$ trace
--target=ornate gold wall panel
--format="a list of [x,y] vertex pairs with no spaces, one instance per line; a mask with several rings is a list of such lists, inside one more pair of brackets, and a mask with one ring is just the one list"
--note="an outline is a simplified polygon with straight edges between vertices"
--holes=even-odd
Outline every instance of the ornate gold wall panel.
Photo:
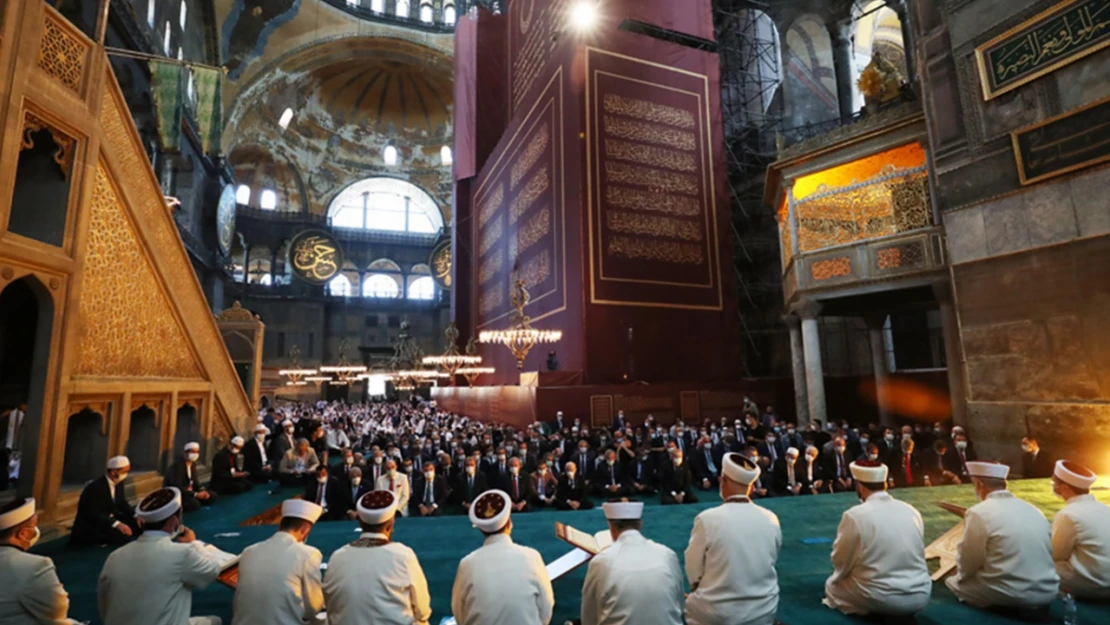
[[88,46],[68,33],[59,25],[48,19],[45,21],[39,56],[38,65],[46,73],[79,94],[88,51]]
[[163,292],[156,274],[145,255],[130,219],[102,164],[98,169],[92,203],[83,281],[78,309],[81,331],[74,370],[75,375],[127,377],[202,378],[202,372]]

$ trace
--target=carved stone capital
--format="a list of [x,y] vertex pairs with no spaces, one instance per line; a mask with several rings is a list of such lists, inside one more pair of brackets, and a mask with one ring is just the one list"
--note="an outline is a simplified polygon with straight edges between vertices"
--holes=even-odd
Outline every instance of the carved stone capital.
[[823,306],[820,302],[813,300],[801,300],[791,307],[791,312],[802,320],[815,319],[819,316]]

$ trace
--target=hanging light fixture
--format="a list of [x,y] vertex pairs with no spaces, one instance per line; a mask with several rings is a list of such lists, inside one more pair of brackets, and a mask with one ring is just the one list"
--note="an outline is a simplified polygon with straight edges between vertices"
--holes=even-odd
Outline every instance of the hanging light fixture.
[[444,355],[423,357],[422,364],[442,367],[450,379],[452,387],[456,384],[456,377],[459,369],[465,366],[474,366],[481,363],[482,359],[479,355],[465,355],[460,353],[457,347],[457,342],[459,334],[456,324],[452,321],[448,326],[444,333],[447,339],[447,347]]
[[318,372],[316,369],[302,368],[299,361],[301,352],[298,345],[294,345],[290,353],[291,368],[278,370],[279,375],[287,379],[286,386],[300,386],[307,385],[306,376],[315,376]]
[[512,353],[518,364],[518,370],[522,370],[524,361],[531,349],[539,344],[551,344],[560,341],[562,337],[562,330],[542,330],[531,327],[530,317],[526,315],[524,311],[531,299],[523,280],[518,279],[510,299],[515,310],[513,316],[514,322],[510,328],[503,330],[482,331],[479,336],[479,342],[485,344],[500,343],[505,345]]

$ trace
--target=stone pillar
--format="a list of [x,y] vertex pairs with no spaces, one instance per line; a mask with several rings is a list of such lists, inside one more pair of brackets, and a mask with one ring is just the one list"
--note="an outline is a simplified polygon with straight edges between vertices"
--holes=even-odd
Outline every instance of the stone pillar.
[[880,424],[884,426],[895,426],[894,422],[887,409],[884,394],[889,378],[889,371],[887,366],[886,349],[884,326],[888,315],[884,313],[869,315],[865,318],[868,327],[871,357],[876,391],[876,398]]
[[854,76],[852,69],[852,56],[853,52],[852,33],[853,22],[849,19],[826,24],[831,39],[840,118],[845,122],[851,119],[854,113],[854,94],[853,90]]
[[933,288],[940,309],[944,339],[951,412],[954,425],[967,426],[967,399],[964,375],[965,368],[960,340],[958,320],[951,283],[946,281],[934,283]]
[[783,319],[789,329],[795,402],[796,423],[801,427],[810,420],[809,413],[805,357],[801,329],[801,319],[794,315],[784,315]]
[[801,331],[803,347],[809,419],[819,419],[823,422],[827,421],[823,370],[820,337],[817,321],[820,310],[820,304],[813,302],[806,302],[799,306],[797,311],[801,319]]
[[916,82],[917,74],[915,63],[915,49],[913,33],[911,25],[911,15],[907,8],[905,0],[888,0],[887,6],[895,12],[899,19],[901,27],[903,39],[903,46],[906,60],[907,78],[910,82]]

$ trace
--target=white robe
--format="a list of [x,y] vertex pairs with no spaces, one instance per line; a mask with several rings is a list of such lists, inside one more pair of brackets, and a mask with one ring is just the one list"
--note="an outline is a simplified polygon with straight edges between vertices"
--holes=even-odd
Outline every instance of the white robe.
[[216,562],[204,555],[199,545],[174,543],[166,532],[146,531],[137,540],[119,548],[110,554],[99,577],[98,598],[101,620],[112,625],[218,625],[221,621],[216,617],[190,617],[193,590],[202,589],[215,580],[221,568]]
[[430,597],[424,572],[414,552],[403,544],[391,542],[383,545],[372,546],[369,541],[386,539],[383,534],[363,533],[360,539],[337,550],[331,556],[324,584],[324,589],[329,625],[426,625],[431,616]]
[[777,610],[779,591],[775,567],[782,543],[781,527],[777,516],[770,511],[742,498],[705,511],[697,516],[685,555],[685,567],[692,590],[686,600],[686,617],[688,625],[772,625]]
[[958,548],[957,574],[948,578],[945,583],[963,603],[982,608],[993,606],[1036,607],[1049,605],[1057,597],[1059,582],[1052,557],[1050,529],[1048,521],[1039,509],[1004,490],[990,493],[985,500],[968,509],[965,518],[965,535]]
[[50,558],[27,553],[15,547],[0,547],[0,623],[7,625],[77,625],[76,621],[67,618],[69,599],[57,576],[53,562]]
[[1092,494],[1071,497],[1055,517],[1052,528],[1052,549],[1056,570],[1060,578],[1060,587],[1082,597],[1110,599],[1110,507],[1096,500]]
[[515,544],[507,534],[496,534],[486,538],[484,545],[462,559],[456,574],[452,594],[452,612],[459,625],[548,625],[552,616],[554,597],[552,587],[542,558],[536,550]]
[[[392,490],[397,500],[397,509],[401,514],[403,518],[409,516],[409,503],[411,495],[411,489],[408,476],[398,470],[396,477],[391,478],[386,471],[375,483],[375,490]],[[391,480],[393,480],[393,489],[390,489]]]
[[681,568],[676,554],[671,549],[647,539],[637,530],[625,530],[612,545],[591,560],[582,591],[581,608],[581,625],[682,625],[684,588]]
[[279,531],[267,540],[248,547],[242,553],[239,560],[239,578],[234,597],[234,613],[232,625],[301,625],[314,620],[316,615],[325,608],[320,569],[322,555],[319,550],[301,543],[287,532]]
[[875,492],[864,502],[853,507],[843,514],[831,555],[834,572],[826,582],[824,604],[847,614],[879,614],[908,615],[922,611],[929,603],[932,585],[924,553],[924,525],[920,513],[910,505],[895,499],[887,492]]

